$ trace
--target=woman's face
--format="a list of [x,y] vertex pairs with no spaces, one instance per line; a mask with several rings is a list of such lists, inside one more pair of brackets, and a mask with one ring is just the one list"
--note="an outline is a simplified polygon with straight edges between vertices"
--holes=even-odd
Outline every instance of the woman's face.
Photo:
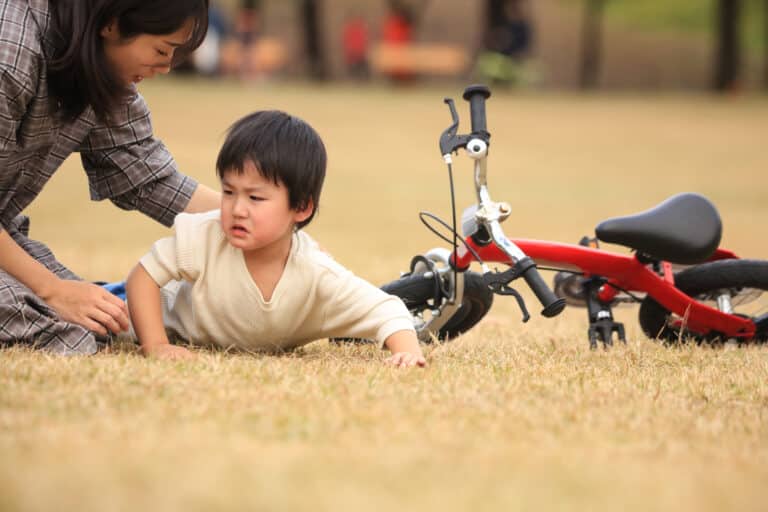
[[158,73],[169,73],[174,53],[178,47],[183,45],[190,39],[194,25],[194,21],[191,17],[182,27],[173,33],[164,35],[142,34],[126,39],[122,38],[115,21],[104,27],[101,32],[106,59],[125,85],[139,82],[144,79],[153,77]]

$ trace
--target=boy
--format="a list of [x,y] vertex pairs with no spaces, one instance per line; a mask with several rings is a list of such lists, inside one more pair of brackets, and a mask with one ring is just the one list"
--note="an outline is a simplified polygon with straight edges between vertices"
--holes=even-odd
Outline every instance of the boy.
[[181,214],[175,219],[174,236],[159,240],[130,273],[127,283],[128,305],[133,326],[145,355],[171,359],[193,357],[186,348],[169,344],[166,329],[193,344],[226,347],[234,346],[254,350],[278,350],[294,348],[320,338],[339,337],[373,338],[387,346],[393,354],[387,362],[402,367],[426,365],[408,312],[402,302],[352,274],[327,256],[301,228],[308,224],[316,213],[325,173],[326,153],[319,135],[303,121],[279,111],[259,111],[243,118],[231,127],[217,159],[216,170],[222,186],[221,210],[200,214]]

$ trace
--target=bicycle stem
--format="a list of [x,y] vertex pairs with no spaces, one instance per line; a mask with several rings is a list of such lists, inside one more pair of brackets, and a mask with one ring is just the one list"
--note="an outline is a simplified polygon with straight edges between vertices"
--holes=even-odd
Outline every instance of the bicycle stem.
[[474,166],[476,193],[478,199],[479,207],[475,213],[475,217],[479,224],[483,225],[491,236],[491,238],[509,257],[511,261],[516,262],[521,260],[526,257],[525,253],[518,247],[514,243],[510,241],[501,228],[500,221],[506,218],[509,214],[508,206],[504,204],[496,203],[491,199],[487,184],[487,156],[476,160]]
[[482,207],[492,202],[490,196],[487,185],[487,157],[475,161],[474,169],[476,193],[480,206]]

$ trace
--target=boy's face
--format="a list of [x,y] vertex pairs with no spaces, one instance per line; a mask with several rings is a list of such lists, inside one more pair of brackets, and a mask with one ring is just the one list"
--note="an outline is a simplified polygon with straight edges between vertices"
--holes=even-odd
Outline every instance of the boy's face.
[[288,190],[282,183],[278,185],[262,176],[252,162],[245,161],[243,173],[225,172],[222,181],[221,226],[230,244],[246,252],[262,252],[290,247],[290,240],[294,225],[308,218],[312,211],[312,207],[299,211],[290,208]]

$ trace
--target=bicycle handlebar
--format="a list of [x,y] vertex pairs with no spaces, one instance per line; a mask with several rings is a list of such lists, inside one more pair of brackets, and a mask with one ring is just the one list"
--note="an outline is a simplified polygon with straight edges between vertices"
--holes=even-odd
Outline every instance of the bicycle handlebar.
[[545,317],[552,317],[556,316],[563,311],[566,305],[566,301],[562,298],[558,298],[545,282],[533,263],[523,274],[524,279],[544,308],[541,313]]
[[[481,204],[485,199],[489,207],[492,203],[485,187],[485,159],[487,155],[487,145],[490,140],[485,113],[485,101],[491,97],[491,90],[484,85],[471,85],[464,90],[463,98],[469,102],[469,111],[472,118],[472,133],[468,135],[456,135],[456,129],[459,123],[458,115],[451,99],[444,100],[450,106],[452,123],[440,137],[440,154],[449,158],[451,152],[463,147],[471,157],[475,159],[475,184]],[[546,317],[554,317],[565,309],[565,299],[558,298],[541,277],[534,261],[507,240],[498,224],[498,216],[492,222],[498,230],[497,234],[489,222],[490,218],[486,217],[482,222],[490,231],[493,241],[503,246],[501,248],[515,265],[515,270],[508,280],[522,276],[543,307],[541,314]],[[473,144],[472,149],[466,146],[473,139],[480,139],[486,143],[483,149],[480,144]],[[499,293],[490,283],[486,281],[487,286]],[[450,160],[446,160],[450,168]],[[507,280],[500,285],[506,285]],[[527,315],[523,304],[523,311]],[[494,282],[497,286],[500,282]]]
[[[536,267],[535,262],[526,256],[516,263],[522,271],[522,275],[528,285],[544,308],[541,313],[544,317],[554,317],[564,310],[566,303],[563,298],[558,298],[542,278]],[[471,85],[466,88],[463,94],[463,98],[470,103],[472,137],[482,138],[487,144],[490,138],[490,134],[487,130],[487,124],[485,102],[491,95],[490,89],[483,85]],[[452,109],[452,116],[456,122],[455,111]]]
[[463,94],[463,98],[470,103],[471,125],[473,134],[482,134],[488,137],[486,115],[485,102],[491,95],[490,89],[486,86],[482,85],[471,85],[466,88]]

